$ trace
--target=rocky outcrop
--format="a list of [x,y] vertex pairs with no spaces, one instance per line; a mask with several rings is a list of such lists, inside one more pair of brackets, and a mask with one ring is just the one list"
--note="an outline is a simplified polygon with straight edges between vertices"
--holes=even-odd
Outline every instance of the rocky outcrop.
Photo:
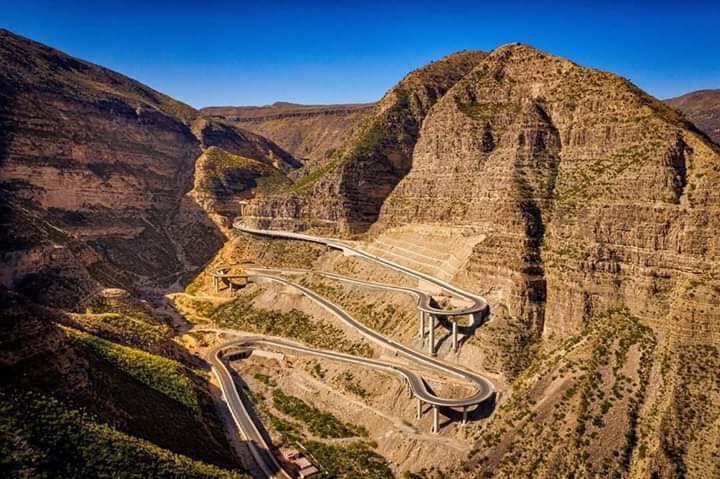
[[[13,380],[56,377],[68,397],[79,396],[72,384],[83,386],[83,404],[100,404],[128,424],[147,405],[165,408],[160,400],[115,405],[113,393],[96,403],[93,393],[139,386],[73,346],[53,323],[59,320],[33,302],[76,311],[104,285],[131,290],[134,284],[171,284],[185,272],[207,262],[223,241],[220,230],[244,201],[244,220],[261,226],[336,234],[371,233],[373,250],[437,269],[449,279],[488,297],[492,315],[471,340],[483,345],[483,367],[511,378],[513,385],[484,431],[465,472],[515,476],[703,477],[717,475],[719,401],[720,279],[720,149],[675,110],[614,75],[583,67],[524,45],[507,45],[487,54],[464,51],[409,74],[365,114],[336,152],[296,176],[291,171],[300,164],[275,144],[223,120],[200,118],[197,112],[127,78],[0,31],[0,284],[16,290],[3,296],[0,368],[17,368]],[[242,238],[242,251],[274,255],[272,249]],[[403,234],[441,230],[443,235],[407,242]],[[282,255],[304,264],[294,246],[282,245]],[[174,442],[161,429],[145,436]]]
[[410,170],[412,163],[412,152],[425,116],[435,102],[483,58],[484,53],[471,51],[455,54],[413,72],[387,93],[375,107],[373,113],[362,122],[350,140],[331,162],[307,174],[285,192],[253,201],[246,210],[246,220],[262,226],[272,225],[291,229],[313,229],[326,232],[349,234],[366,231],[377,219],[382,204],[397,184]]
[[[377,229],[407,223],[476,225],[486,232],[486,240],[477,245],[462,281],[495,297],[496,311],[506,311],[536,337],[563,338],[579,333],[594,316],[609,309],[626,307],[635,315],[652,321],[690,319],[686,303],[680,311],[673,306],[673,298],[692,281],[706,282],[707,272],[718,268],[718,239],[710,233],[717,226],[719,198],[713,186],[719,182],[720,158],[718,148],[672,110],[619,77],[580,66],[523,45],[509,45],[493,52],[434,106],[424,123],[410,171],[384,203]],[[707,328],[718,318],[717,309],[706,310]]]
[[[2,117],[4,145],[0,160],[0,180],[3,197],[18,220],[26,223],[13,225],[16,230],[43,230],[51,234],[34,234],[19,242],[17,237],[7,238],[2,270],[7,273],[25,252],[33,256],[33,248],[61,246],[68,240],[81,240],[97,251],[99,261],[139,278],[166,275],[183,268],[180,252],[167,239],[167,227],[179,211],[180,203],[192,180],[193,164],[201,149],[187,124],[197,114],[193,109],[121,75],[66,55],[58,51],[3,31],[0,35],[0,76],[2,84]],[[209,221],[201,233],[215,236],[218,247],[220,239]],[[203,214],[196,205],[192,213],[201,225]],[[209,250],[199,255],[209,257],[213,251]],[[13,281],[23,280],[18,275]]]
[[720,144],[720,89],[702,90],[688,93],[684,95],[666,100],[669,105],[679,110],[701,130],[711,138],[715,143]]
[[[290,185],[290,181],[282,170],[272,165],[237,154],[231,153],[223,149],[213,146],[204,151],[197,161],[195,167],[194,188],[189,194],[197,204],[201,205],[204,210],[211,214],[216,223],[223,229],[230,228],[231,220],[242,211],[243,204],[260,192],[266,193]],[[282,163],[285,168],[290,166],[286,163]]]
[[275,142],[290,153],[296,158],[302,159],[307,168],[303,171],[296,172],[293,176],[300,177],[307,171],[321,166],[331,159],[335,151],[342,147],[350,137],[355,126],[372,112],[373,104],[308,105],[277,102],[269,106],[253,107],[210,107],[202,109],[202,113],[213,118],[223,119],[245,129],[259,134]]
[[[225,239],[203,209],[186,194],[192,187],[195,160],[204,148],[189,126],[197,116],[195,110],[123,76],[0,29],[0,375],[1,393],[45,395],[93,414],[99,423],[168,449],[167,454],[184,455],[223,466],[235,466],[234,458],[223,437],[203,379],[188,375],[191,392],[202,406],[197,411],[154,389],[68,335],[58,323],[78,325],[72,319],[96,301],[105,287],[119,287],[134,293],[144,286],[168,286],[209,260]],[[123,315],[128,311],[112,312],[119,330],[147,332],[149,328]],[[28,457],[33,445],[17,441],[7,449],[8,457]],[[169,337],[157,349],[187,359]],[[67,448],[83,447],[70,430]],[[131,454],[113,449],[114,459],[130,460]],[[17,433],[18,428],[8,428],[7,408],[4,412],[3,432]],[[21,462],[8,463],[10,476],[22,469]],[[63,475],[57,465],[49,475]],[[53,431],[54,441],[64,432]],[[90,314],[89,321],[101,322]]]

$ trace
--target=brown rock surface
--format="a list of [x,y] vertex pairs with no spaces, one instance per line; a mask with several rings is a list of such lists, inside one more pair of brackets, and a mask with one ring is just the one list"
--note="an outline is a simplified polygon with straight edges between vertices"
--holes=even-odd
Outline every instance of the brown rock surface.
[[[300,164],[278,146],[225,120],[200,118],[195,111],[125,77],[0,30],[0,211],[1,283],[17,292],[2,293],[0,366],[23,388],[34,382],[109,415],[120,428],[171,446],[172,439],[162,427],[132,422],[143,415],[141,401],[115,402],[113,391],[131,390],[150,398],[147,403],[161,412],[169,402],[78,347],[55,324],[73,317],[27,301],[78,311],[107,287],[124,288],[132,299],[137,284],[170,284],[191,269],[207,263],[223,241],[219,230],[246,200],[246,221],[262,226],[338,234],[371,233],[366,247],[485,294],[491,305],[490,322],[480,327],[458,356],[468,367],[493,371],[513,381],[490,419],[466,429],[478,443],[466,467],[437,477],[490,474],[500,477],[712,477],[718,475],[720,398],[720,327],[720,149],[673,109],[641,92],[628,81],[518,44],[504,46],[487,55],[475,51],[453,55],[410,74],[366,112],[354,128],[344,123],[332,139],[319,133],[306,144],[282,139],[319,160],[291,182],[285,174]],[[216,258],[217,266],[240,259],[287,266],[333,268],[370,279],[390,281],[398,275],[359,264],[316,246],[239,236],[234,253]],[[412,342],[414,309],[411,301],[337,287],[334,294],[399,340]],[[180,451],[221,464],[223,445],[206,436],[219,456],[207,457],[190,441]],[[343,144],[330,158],[320,159],[327,145]],[[423,451],[408,442],[404,455]],[[276,296],[264,295],[257,300],[275,304]],[[202,289],[201,275],[187,291]],[[313,119],[304,131],[321,131]],[[87,312],[85,321],[107,316]]]
[[507,283],[511,314],[526,318],[547,336],[577,333],[594,312],[624,305],[645,318],[668,314],[671,308],[671,291],[717,262],[718,239],[709,233],[717,222],[718,195],[712,185],[718,183],[719,150],[666,106],[614,75],[588,69],[519,44],[498,49],[446,94],[426,119],[413,159],[413,168],[383,205],[380,225],[409,223],[480,224],[487,235],[468,267],[480,289]]
[[208,148],[212,146],[218,147],[228,152],[268,164],[286,173],[303,165],[290,154],[271,141],[266,138],[223,121],[203,117],[193,121],[192,130],[200,141],[203,148]]
[[[703,388],[715,398],[717,387],[709,385],[702,363],[716,362],[720,313],[719,241],[715,232],[720,226],[720,150],[673,110],[617,76],[589,69],[523,45],[509,45],[493,52],[434,106],[425,121],[414,153],[412,169],[385,202],[376,229],[405,224],[472,225],[485,234],[456,280],[488,295],[494,315],[480,336],[488,352],[498,349],[501,368],[513,374],[532,364],[515,388],[514,401],[522,401],[529,391],[538,396],[528,404],[509,403],[492,424],[496,440],[483,439],[488,456],[475,466],[503,477],[523,476],[534,470],[538,477],[585,473],[669,477],[686,473],[699,478],[713,470],[712,459],[719,452],[712,422],[695,419],[687,430],[680,425],[691,409],[703,418],[717,414],[718,408],[699,399]],[[633,398],[603,420],[607,407],[598,398],[616,389],[629,376]],[[540,336],[546,351],[556,351],[559,369],[542,372],[545,356],[524,355]],[[604,355],[616,348],[617,369],[608,377]],[[575,378],[569,371],[588,360],[585,373]],[[713,437],[711,445],[700,444],[698,437]],[[586,425],[594,413],[595,434]],[[597,339],[577,340],[595,333]]]
[[[3,30],[0,34],[0,68],[4,146],[0,156],[0,180],[6,205],[15,211],[14,227],[36,230],[39,224],[56,233],[52,238],[30,235],[24,246],[14,238],[7,238],[4,245],[19,252],[43,243],[62,243],[62,236],[83,239],[118,269],[140,276],[164,275],[181,269],[180,253],[167,238],[167,228],[178,213],[181,199],[192,180],[194,160],[200,152],[199,144],[186,123],[197,114],[194,110],[119,74],[71,57]],[[195,205],[199,233],[220,239],[209,223],[202,227],[200,209]]]

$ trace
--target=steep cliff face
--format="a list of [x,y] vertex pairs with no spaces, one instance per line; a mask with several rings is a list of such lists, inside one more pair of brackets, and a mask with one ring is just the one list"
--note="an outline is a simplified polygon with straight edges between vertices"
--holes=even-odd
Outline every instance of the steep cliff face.
[[301,168],[303,164],[286,151],[270,140],[221,120],[202,117],[193,122],[192,129],[200,142],[203,152],[197,159],[194,173],[193,188],[189,195],[193,204],[200,205],[222,232],[227,235],[233,218],[241,213],[244,201],[254,197],[261,190],[266,193],[291,184],[287,175]]
[[[301,159],[308,168],[318,167],[330,160],[334,152],[341,147],[350,137],[354,127],[372,112],[373,104],[307,105],[278,102],[268,106],[256,107],[210,107],[202,109],[202,113],[213,118],[221,118],[247,130],[254,132],[272,140],[297,158]],[[299,176],[304,173],[300,171],[293,176]]]
[[[98,413],[113,427],[197,459],[223,465],[233,461],[201,401],[209,402],[207,387],[192,370],[169,358],[188,360],[166,334],[167,326],[152,319],[122,318],[117,311],[94,311],[102,287],[170,284],[189,270],[206,263],[222,242],[222,230],[241,208],[249,224],[335,234],[372,233],[371,251],[410,258],[489,298],[491,319],[469,339],[483,346],[482,366],[513,379],[512,387],[484,427],[470,461],[452,475],[615,477],[711,477],[719,474],[720,360],[720,149],[675,111],[617,76],[586,68],[523,45],[508,45],[490,53],[458,53],[411,73],[369,110],[352,111],[363,118],[344,121],[331,141],[312,120],[306,131],[319,132],[307,145],[274,132],[295,150],[313,153],[307,168],[276,144],[225,120],[201,118],[194,110],[122,76],[0,30],[0,286],[0,321],[0,390],[38,389]],[[307,253],[285,244],[279,257],[305,265]],[[241,250],[273,257],[274,249],[244,238]],[[28,421],[12,406],[17,425]],[[3,429],[9,403],[3,396]],[[60,325],[86,328],[93,336]],[[158,340],[147,348],[144,336]],[[177,387],[157,390],[168,381]]]
[[[210,213],[214,220],[222,229],[230,228],[232,219],[242,211],[243,204],[260,192],[265,193],[289,186],[291,182],[281,169],[262,161],[257,160],[238,154],[234,154],[224,149],[213,146],[204,151],[197,161],[195,167],[194,187],[190,194],[194,201]],[[282,163],[281,166],[288,169],[289,163]]]
[[193,121],[192,130],[200,141],[203,148],[214,146],[234,154],[268,164],[286,173],[295,169],[300,168],[303,164],[286,151],[271,141],[264,137],[220,120],[216,120],[203,117]]
[[687,117],[704,132],[716,143],[720,144],[720,89],[702,90],[688,93],[684,95],[666,100],[668,104],[684,113]]
[[[174,342],[162,315],[113,310],[93,312],[106,287],[119,287],[131,290],[170,285],[189,270],[203,265],[222,244],[224,238],[205,212],[187,193],[192,188],[195,160],[205,146],[226,139],[228,148],[240,149],[270,170],[274,158],[284,166],[291,156],[258,135],[226,132],[212,136],[203,129],[196,137],[190,126],[198,114],[191,108],[123,76],[0,29],[0,372],[2,468],[7,474],[98,477],[137,467],[139,475],[188,475],[194,477],[226,477],[235,475],[206,463],[232,468],[238,464],[223,434],[206,379],[195,373],[189,355]],[[74,458],[60,464],[53,458],[61,457]],[[97,336],[71,328],[86,328]]]
[[262,225],[271,225],[295,229],[314,229],[322,231],[347,234],[366,231],[376,220],[381,207],[390,192],[410,169],[412,153],[422,122],[430,108],[456,82],[475,66],[485,55],[480,52],[462,52],[445,58],[411,73],[385,95],[366,119],[360,124],[350,140],[332,161],[305,175],[286,191],[256,200],[246,208],[246,220]]

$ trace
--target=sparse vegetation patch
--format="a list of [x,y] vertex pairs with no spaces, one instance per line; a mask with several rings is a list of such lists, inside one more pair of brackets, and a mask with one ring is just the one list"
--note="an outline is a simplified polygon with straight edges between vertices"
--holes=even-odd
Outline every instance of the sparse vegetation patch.
[[194,411],[200,411],[193,385],[189,375],[193,373],[176,361],[160,356],[117,344],[71,328],[62,328],[80,345],[87,348],[120,369],[148,386],[161,392],[183,404]]
[[223,305],[214,311],[211,317],[212,321],[219,326],[267,335],[282,336],[301,341],[313,347],[334,350],[367,357],[372,357],[372,349],[366,341],[350,341],[341,329],[326,321],[312,318],[299,310],[292,310],[286,313],[277,311],[258,309],[252,305],[251,298],[245,297],[240,297],[231,302]]

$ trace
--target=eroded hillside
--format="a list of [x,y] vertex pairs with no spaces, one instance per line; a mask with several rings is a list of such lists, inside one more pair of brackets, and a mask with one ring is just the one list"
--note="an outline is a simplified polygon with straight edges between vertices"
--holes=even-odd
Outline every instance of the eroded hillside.
[[[341,232],[342,234],[368,230],[391,238],[398,227],[470,229],[480,236],[453,279],[489,298],[494,316],[488,326],[477,331],[486,352],[483,367],[503,371],[511,378],[541,368],[545,353],[554,357],[589,354],[573,342],[602,326],[620,345],[582,346],[619,352],[614,368],[632,379],[632,404],[594,403],[620,386],[607,376],[606,359],[591,363],[576,378],[568,374],[572,364],[559,359],[560,371],[529,375],[530,388],[538,392],[538,404],[531,404],[524,411],[498,414],[495,441],[480,443],[486,458],[476,464],[486,474],[500,462],[509,477],[530,472],[546,452],[540,447],[547,440],[558,444],[559,451],[575,451],[577,455],[558,458],[557,467],[569,474],[650,474],[665,476],[710,470],[717,448],[714,420],[695,422],[691,438],[678,427],[688,407],[704,417],[714,418],[718,409],[698,398],[693,387],[670,386],[687,380],[678,367],[703,368],[697,347],[716,355],[719,316],[718,239],[720,154],[716,146],[673,109],[650,97],[622,77],[590,69],[522,45],[503,46],[478,61],[477,66],[439,97],[422,121],[412,156],[389,155],[407,170],[385,182],[373,155],[364,156],[363,172],[379,172],[367,183],[350,173],[355,160],[319,173],[304,193],[255,201],[245,221],[278,228]],[[507,413],[535,423],[548,407],[553,413],[535,425],[549,427],[548,431],[570,430],[551,440],[539,439],[537,453],[521,428],[499,427]],[[413,266],[434,255],[410,245],[391,247],[399,256]],[[394,102],[395,119],[413,115],[408,103]],[[585,427],[590,409],[599,407],[595,433]],[[644,355],[641,368],[626,350],[640,347]],[[615,459],[598,454],[599,447],[619,451]],[[694,443],[692,437],[712,437],[712,445]],[[353,197],[354,185],[372,185]],[[626,431],[606,438],[603,429]],[[656,440],[660,430],[673,444]],[[376,251],[388,254],[387,240]],[[497,444],[518,443],[509,450]],[[576,396],[587,387],[590,397]],[[555,468],[539,473],[551,477]],[[674,366],[671,358],[685,358]]]
[[[130,467],[131,457],[144,457],[142,476],[235,477],[240,461],[226,438],[224,426],[215,407],[216,391],[201,368],[205,365],[174,342],[178,319],[153,289],[169,287],[205,264],[223,244],[225,220],[213,206],[250,192],[265,177],[281,177],[301,164],[271,141],[221,122],[204,120],[196,111],[126,77],[2,30],[0,34],[0,247],[1,351],[3,408],[3,471],[55,476],[100,476]],[[217,153],[235,158],[229,165],[219,160],[207,177],[196,171],[196,159]],[[35,459],[63,449],[73,459],[63,463]],[[201,199],[189,194],[195,182],[206,186]],[[235,180],[229,189],[222,188],[227,177]],[[43,417],[32,411],[48,409]]]
[[[614,368],[630,376],[634,394],[631,408],[621,413],[613,403],[595,405],[617,388],[606,374],[607,360],[603,355],[575,378],[570,362],[559,360],[561,371],[532,376],[530,390],[541,391],[536,403],[507,413],[511,428],[500,426],[480,449],[489,453],[478,468],[491,472],[501,457],[508,477],[526,474],[542,462],[547,468],[537,472],[551,478],[561,469],[568,474],[629,474],[641,477],[650,471],[669,478],[680,471],[707,471],[712,462],[703,445],[688,442],[682,451],[654,439],[661,429],[667,435],[682,434],[674,418],[686,393],[667,385],[684,380],[670,358],[683,357],[687,368],[702,368],[702,359],[691,350],[706,347],[714,357],[718,339],[718,240],[711,232],[718,228],[720,157],[718,149],[676,112],[614,75],[585,68],[520,44],[496,49],[437,103],[424,123],[413,159],[413,168],[384,203],[379,227],[410,223],[478,225],[487,237],[473,251],[459,280],[486,293],[498,314],[495,327],[507,325],[503,332],[537,345],[554,355],[579,354],[579,345],[556,346],[563,341],[574,341],[606,322],[611,338],[625,348],[642,341],[640,333],[632,333],[632,340],[622,338],[623,323],[636,321],[652,346],[638,346],[645,356],[639,361],[619,351]],[[525,428],[546,425],[555,437],[528,441]],[[561,462],[552,467],[543,444],[557,444]],[[592,408],[601,406],[594,433],[584,427]],[[697,422],[697,434],[716,438],[711,423]],[[695,407],[714,418],[718,410],[698,400]],[[598,452],[615,446],[621,453],[605,461]],[[604,438],[604,430],[629,427],[626,433]],[[618,346],[604,345],[594,350],[600,356]],[[540,354],[525,373],[542,366]],[[518,441],[509,449],[495,449],[507,441]],[[527,395],[518,382],[517,402]],[[584,387],[593,389],[588,398],[582,395]],[[575,459],[566,456],[568,450],[578,451]],[[570,427],[562,426],[569,414]]]
[[0,155],[0,192],[3,197],[3,285],[34,293],[44,283],[56,283],[58,278],[79,279],[77,295],[89,292],[84,284],[100,278],[102,283],[129,287],[141,281],[172,281],[179,272],[204,264],[222,244],[224,237],[197,202],[185,196],[194,184],[195,159],[210,146],[271,166],[267,173],[286,172],[302,164],[268,140],[220,122],[202,119],[195,110],[121,75],[74,58],[44,46],[2,31],[0,50],[2,97],[0,116],[3,140]]

